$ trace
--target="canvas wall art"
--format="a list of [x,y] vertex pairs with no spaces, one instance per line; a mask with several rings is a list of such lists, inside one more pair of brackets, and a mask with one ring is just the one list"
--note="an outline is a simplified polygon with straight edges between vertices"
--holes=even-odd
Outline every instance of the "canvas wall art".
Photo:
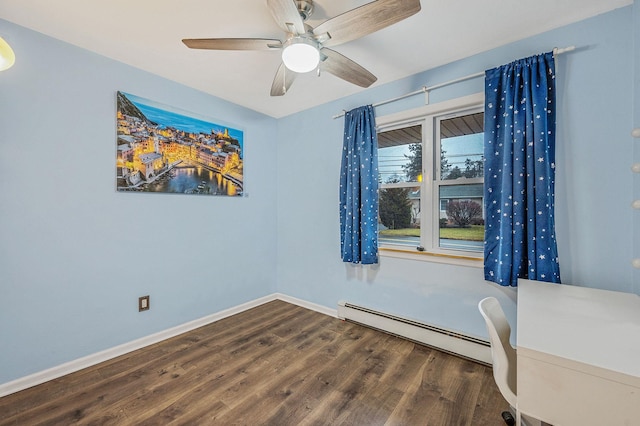
[[243,192],[243,131],[217,124],[204,119],[178,112],[174,109],[156,102],[123,92],[117,92],[117,190],[131,192],[148,192],[232,196],[241,196]]

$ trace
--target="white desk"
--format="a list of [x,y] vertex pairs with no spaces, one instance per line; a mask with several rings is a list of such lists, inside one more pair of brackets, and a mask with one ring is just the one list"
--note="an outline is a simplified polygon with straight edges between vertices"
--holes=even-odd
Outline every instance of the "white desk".
[[520,279],[518,286],[517,337],[517,405],[520,412],[557,426],[612,425],[640,425],[640,295],[565,285],[551,284]]

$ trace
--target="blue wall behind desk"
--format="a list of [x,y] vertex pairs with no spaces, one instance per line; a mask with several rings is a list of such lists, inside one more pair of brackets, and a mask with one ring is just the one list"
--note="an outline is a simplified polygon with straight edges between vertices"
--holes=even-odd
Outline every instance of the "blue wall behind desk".
[[[338,181],[340,163],[343,119],[332,119],[340,111],[393,98],[421,88],[452,80],[558,47],[575,46],[577,50],[557,57],[557,148],[556,227],[563,281],[572,284],[640,293],[640,285],[631,266],[634,227],[639,222],[630,206],[633,183],[631,171],[633,144],[631,136],[634,71],[632,48],[634,40],[632,10],[640,7],[637,1],[633,7],[627,7],[470,57],[420,74],[306,111],[279,120],[279,161],[289,166],[278,170],[278,287],[280,292],[329,306],[343,300],[480,336],[487,336],[476,304],[485,296],[497,296],[503,304],[513,325],[516,320],[516,292],[484,281],[482,269],[382,257],[379,268],[350,267],[339,262]],[[480,78],[432,91],[430,103],[483,91],[483,82]],[[422,95],[376,108],[378,117],[425,104]]]

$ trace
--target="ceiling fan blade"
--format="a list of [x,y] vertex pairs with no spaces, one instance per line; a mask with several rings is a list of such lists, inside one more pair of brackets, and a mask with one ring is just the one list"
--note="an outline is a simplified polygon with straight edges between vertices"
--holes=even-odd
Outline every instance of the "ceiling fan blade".
[[306,33],[305,25],[296,5],[293,0],[267,0],[267,4],[275,21],[284,31],[298,35]]
[[320,51],[326,58],[320,63],[321,70],[328,72],[344,80],[364,88],[368,87],[376,81],[377,77],[361,66],[343,55],[330,49],[324,48]]
[[270,50],[282,48],[282,44],[280,40],[272,39],[244,38],[207,38],[203,39],[183,39],[182,42],[188,47],[194,49],[225,50]]
[[298,74],[286,68],[286,67],[282,62],[277,71],[272,84],[270,95],[273,96],[282,96],[286,94],[297,75]]
[[[333,46],[357,39],[396,23],[413,15],[421,10],[420,0],[377,0],[346,12],[322,23],[313,30],[313,34],[322,41],[324,46]],[[329,39],[325,41],[327,34]]]

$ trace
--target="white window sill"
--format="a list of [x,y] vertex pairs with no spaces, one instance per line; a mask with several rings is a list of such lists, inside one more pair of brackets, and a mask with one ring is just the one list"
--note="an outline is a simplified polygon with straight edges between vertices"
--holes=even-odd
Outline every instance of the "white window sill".
[[379,247],[379,255],[383,257],[398,258],[404,259],[448,264],[468,267],[483,268],[483,258],[482,254],[478,254],[472,253],[468,254],[457,254],[427,251],[422,251],[422,252],[405,248]]

